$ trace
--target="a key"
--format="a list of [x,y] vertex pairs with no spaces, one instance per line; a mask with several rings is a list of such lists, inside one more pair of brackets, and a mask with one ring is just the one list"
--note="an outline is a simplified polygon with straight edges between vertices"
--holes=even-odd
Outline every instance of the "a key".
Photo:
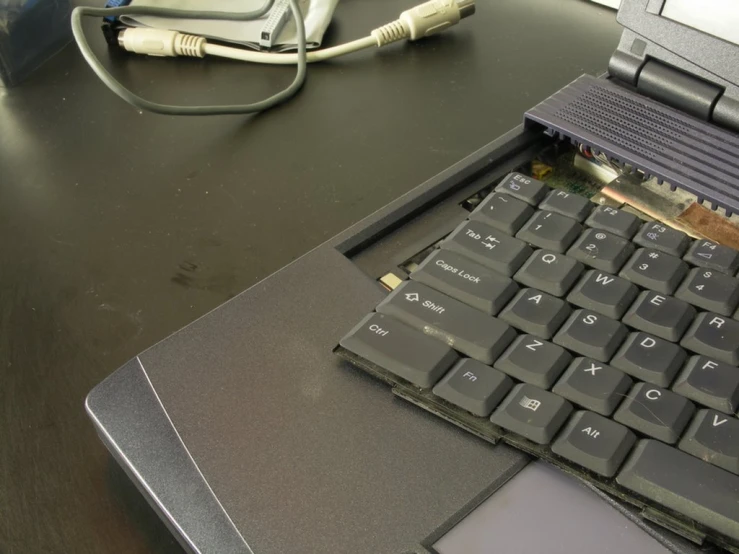
[[509,325],[485,314],[424,285],[413,281],[405,281],[377,306],[376,312],[395,317],[410,326],[449,345],[453,345],[455,350],[490,365],[515,338],[516,333]]
[[503,192],[534,206],[538,205],[550,189],[542,182],[519,173],[511,173],[502,180],[498,185],[495,190],[499,192]]
[[728,416],[713,410],[700,410],[688,428],[679,444],[680,449],[714,465],[722,468],[735,474],[739,474],[739,419]]
[[553,212],[543,211],[538,211],[521,229],[516,235],[517,238],[540,248],[562,253],[568,248],[579,235],[582,230],[582,226],[572,219]]
[[585,223],[586,226],[607,231],[630,240],[639,229],[641,223],[638,217],[630,213],[617,209],[605,206],[600,206],[594,210]]
[[466,358],[458,362],[450,372],[440,380],[433,389],[434,394],[480,417],[488,417],[493,410],[513,387],[513,381],[506,375],[476,360]]
[[526,333],[532,334],[545,339],[550,339],[554,333],[568,317],[571,312],[569,305],[560,299],[535,289],[525,288],[520,291],[509,304],[500,313],[498,317],[504,321]]
[[584,221],[591,212],[593,205],[588,199],[573,193],[569,193],[563,190],[551,190],[539,207],[542,209],[558,213],[571,218],[579,222]]
[[627,328],[619,322],[607,317],[588,310],[579,309],[575,311],[554,337],[553,342],[580,354],[600,361],[608,362],[628,334]]
[[636,437],[633,432],[621,425],[592,412],[586,411],[579,411],[574,414],[564,429],[552,445],[552,451],[556,454],[598,474],[608,477],[613,477],[616,473],[636,441]]
[[647,435],[671,444],[675,443],[693,415],[695,408],[690,401],[670,391],[648,383],[637,383],[613,415],[615,420]]
[[690,518],[715,531],[739,542],[739,510],[737,510],[737,498],[739,498],[739,477],[662,443],[652,440],[641,440],[633,450],[616,479],[620,485],[644,498]]
[[685,301],[651,291],[645,291],[640,294],[635,302],[623,317],[623,322],[635,328],[655,335],[669,341],[676,342],[681,338],[696,315],[696,310]]
[[727,275],[716,270],[701,268],[693,268],[678,289],[675,296],[702,309],[724,315],[731,316],[739,305],[739,279]]
[[739,322],[735,320],[709,312],[700,313],[681,341],[681,345],[685,348],[735,366],[739,365]]
[[575,286],[566,299],[576,306],[594,311],[615,319],[620,319],[637,296],[638,290],[636,286],[622,278],[595,270],[589,270]]
[[568,352],[559,346],[539,339],[531,335],[521,335],[515,340],[495,363],[494,367],[519,380],[536,386],[543,389],[549,389],[569,364],[572,358]]
[[633,382],[626,374],[608,365],[590,358],[577,358],[572,363],[553,388],[553,392],[585,408],[606,416],[611,415],[631,387]]
[[641,246],[658,250],[674,256],[681,257],[687,249],[690,243],[690,238],[685,233],[669,227],[657,222],[645,222],[634,239],[635,243]]
[[688,272],[688,265],[678,258],[652,249],[639,249],[626,264],[620,273],[622,277],[646,288],[665,294],[672,294]]
[[494,192],[487,196],[470,215],[470,219],[479,220],[510,235],[514,235],[534,213],[534,209],[530,205],[507,194],[499,193]]
[[714,269],[730,275],[735,275],[739,267],[739,252],[729,247],[706,240],[695,240],[683,259],[697,266],[710,269]]
[[422,388],[426,388],[435,384],[457,360],[458,356],[452,348],[415,330],[388,316],[374,313],[367,316],[339,342],[342,347],[360,357]]
[[458,226],[441,244],[442,250],[449,250],[459,253],[480,264],[507,276],[513,275],[531,254],[533,250],[525,243],[479,221],[467,221]]
[[518,282],[556,296],[562,296],[568,292],[582,272],[584,268],[582,264],[565,255],[545,250],[537,250],[532,255],[523,265],[513,278]]
[[493,413],[490,419],[493,423],[539,444],[549,444],[573,410],[572,405],[561,397],[528,384],[522,384],[516,385],[501,404]]
[[678,345],[642,332],[630,333],[630,335],[611,361],[612,365],[641,380],[663,387],[668,387],[681,368],[687,357],[687,353]]
[[520,288],[511,279],[471,261],[460,255],[450,251],[436,250],[409,275],[411,279],[427,285],[473,307],[492,315],[497,314],[511,299]]
[[567,254],[587,265],[605,272],[612,273],[618,272],[633,253],[635,249],[632,243],[616,235],[598,229],[587,229],[578,239],[568,251]]
[[[672,387],[673,391],[698,403],[725,413],[734,414],[739,408],[739,368],[701,356],[692,356]],[[739,435],[735,438],[739,444]]]

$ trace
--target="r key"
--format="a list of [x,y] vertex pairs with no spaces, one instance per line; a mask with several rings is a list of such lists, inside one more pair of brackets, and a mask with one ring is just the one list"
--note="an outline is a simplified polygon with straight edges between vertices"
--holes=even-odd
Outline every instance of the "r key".
[[681,341],[683,347],[727,363],[734,366],[739,365],[739,322],[724,316],[720,316],[709,312],[700,313]]

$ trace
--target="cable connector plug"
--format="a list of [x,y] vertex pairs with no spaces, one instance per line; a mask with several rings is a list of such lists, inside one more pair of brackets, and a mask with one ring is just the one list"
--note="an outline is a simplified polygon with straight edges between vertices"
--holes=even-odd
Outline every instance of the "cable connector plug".
[[371,35],[376,40],[378,48],[403,39],[417,40],[436,34],[458,23],[462,19],[475,13],[475,0],[431,0],[401,13],[399,19],[372,31]]
[[155,56],[167,57],[186,56],[204,58],[205,54],[206,38],[187,34],[175,31],[146,28],[127,28],[118,34],[118,43],[120,47],[130,52]]

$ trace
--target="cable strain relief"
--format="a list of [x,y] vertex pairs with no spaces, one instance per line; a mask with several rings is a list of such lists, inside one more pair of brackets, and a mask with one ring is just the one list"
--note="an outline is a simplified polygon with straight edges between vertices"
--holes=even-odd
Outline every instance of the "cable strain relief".
[[409,31],[403,22],[399,20],[396,20],[372,31],[371,35],[376,40],[378,48],[379,47],[408,38],[410,35]]
[[197,57],[201,58],[205,57],[205,52],[206,38],[188,34],[178,33],[175,39],[175,43],[174,45],[176,53],[181,56]]

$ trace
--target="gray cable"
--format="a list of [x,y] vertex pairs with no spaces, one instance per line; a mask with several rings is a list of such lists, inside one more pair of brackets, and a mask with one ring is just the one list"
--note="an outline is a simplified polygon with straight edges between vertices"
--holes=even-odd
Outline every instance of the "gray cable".
[[251,12],[243,13],[183,10],[152,7],[137,7],[133,6],[113,8],[76,7],[72,13],[72,30],[78,46],[84,58],[96,74],[111,91],[136,108],[166,115],[222,115],[245,114],[260,112],[281,104],[295,95],[304,84],[307,70],[307,48],[304,21],[297,0],[289,0],[292,14],[296,22],[298,43],[298,60],[296,77],[290,85],[280,92],[264,100],[252,104],[213,106],[179,106],[155,103],[139,97],[114,78],[99,61],[86,40],[81,19],[86,16],[101,17],[127,15],[144,15],[177,18],[200,19],[245,20],[257,19],[267,13],[272,7],[274,0],[266,0],[265,4],[260,8]]

